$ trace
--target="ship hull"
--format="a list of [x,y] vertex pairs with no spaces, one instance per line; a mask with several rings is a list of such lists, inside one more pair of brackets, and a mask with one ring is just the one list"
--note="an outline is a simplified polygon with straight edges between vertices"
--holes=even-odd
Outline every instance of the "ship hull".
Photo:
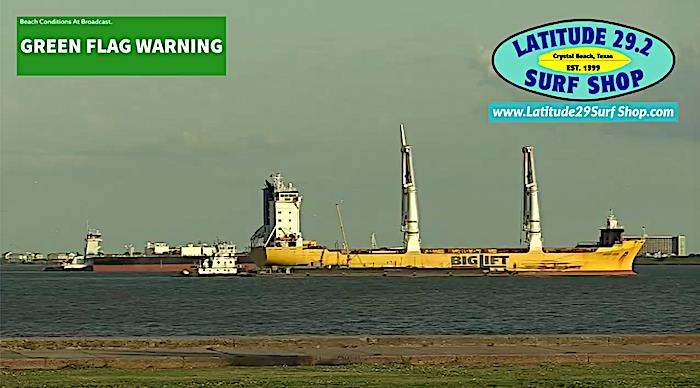
[[197,257],[165,256],[138,256],[134,257],[124,256],[107,256],[91,258],[92,262],[93,271],[98,272],[177,272],[184,270],[189,270],[198,263],[201,258]]
[[[92,266],[94,272],[171,272],[178,273],[184,270],[191,271],[206,257],[197,257],[193,256],[189,257],[175,256],[141,256],[137,257],[121,256],[108,256],[104,257],[96,257],[91,259],[93,263]],[[256,267],[254,263],[241,263],[241,270],[246,271],[255,271]]]
[[48,266],[43,268],[42,271],[55,271],[78,272],[85,272],[94,271],[94,269],[92,265],[88,265],[77,267],[68,267],[64,266],[60,265],[62,266]]
[[99,265],[93,265],[93,271],[98,272],[172,272],[177,273],[183,270],[190,270],[194,264],[191,263],[185,263],[181,264],[121,264]]
[[326,268],[338,267],[351,269],[472,269],[486,274],[503,273],[538,276],[582,276],[591,275],[614,276],[627,276],[635,274],[632,267],[634,258],[643,245],[644,240],[628,240],[610,247],[545,249],[542,251],[528,251],[524,249],[484,248],[446,248],[424,249],[420,252],[404,252],[400,250],[358,250],[347,252],[319,247],[258,247],[251,250],[250,255],[259,266],[296,266]]

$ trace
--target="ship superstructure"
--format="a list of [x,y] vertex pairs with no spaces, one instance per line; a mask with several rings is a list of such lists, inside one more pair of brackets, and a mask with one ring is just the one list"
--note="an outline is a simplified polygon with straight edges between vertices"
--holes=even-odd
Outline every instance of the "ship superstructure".
[[[417,190],[414,171],[412,147],[407,141],[404,126],[400,125],[402,216],[401,227],[403,234],[403,246],[399,248],[363,249],[331,249],[301,240],[299,221],[301,197],[296,187],[283,185],[280,174],[273,175],[266,182],[264,193],[264,224],[251,238],[251,256],[259,266],[280,266],[290,268],[341,268],[361,270],[376,269],[442,271],[450,276],[456,271],[471,271],[483,273],[507,273],[523,275],[633,275],[632,265],[634,258],[645,240],[624,240],[621,235],[624,230],[612,213],[608,216],[605,227],[601,228],[599,241],[593,246],[580,246],[569,248],[546,248],[543,243],[537,180],[535,172],[534,147],[526,146],[522,148],[523,160],[523,228],[525,248],[421,248],[420,240]],[[288,222],[295,221],[296,228],[280,229],[277,224],[286,225],[278,212],[278,207],[298,217],[287,217]],[[289,201],[293,206],[284,208],[283,193],[294,193]]]
[[100,230],[88,227],[87,233],[85,239],[84,257],[88,257],[99,256],[103,254],[102,247],[102,243],[103,239]]
[[300,222],[302,196],[292,183],[285,183],[282,175],[278,173],[271,175],[266,181],[263,190],[263,225],[251,236],[251,246],[301,247],[303,243]]

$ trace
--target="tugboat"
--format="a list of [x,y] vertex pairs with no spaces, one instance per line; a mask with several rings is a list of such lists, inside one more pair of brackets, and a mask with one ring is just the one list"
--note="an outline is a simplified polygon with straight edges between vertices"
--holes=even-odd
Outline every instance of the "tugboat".
[[78,255],[68,259],[60,265],[47,266],[42,269],[42,271],[93,271],[93,266],[90,260],[86,260],[84,255]]
[[75,257],[71,260],[63,264],[62,269],[64,271],[92,271],[93,267],[92,262],[84,256],[80,255]]
[[251,276],[252,274],[245,271],[241,271],[241,267],[238,263],[238,258],[236,255],[236,248],[235,244],[227,243],[219,243],[215,253],[210,257],[202,258],[197,265],[189,269],[183,269],[179,275],[196,277],[201,276]]

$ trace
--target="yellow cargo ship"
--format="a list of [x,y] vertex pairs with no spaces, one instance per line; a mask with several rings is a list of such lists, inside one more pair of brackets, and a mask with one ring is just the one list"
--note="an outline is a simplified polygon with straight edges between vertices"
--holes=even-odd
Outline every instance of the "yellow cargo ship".
[[487,274],[552,275],[633,275],[633,261],[645,240],[625,240],[622,235],[624,230],[611,210],[604,226],[600,230],[600,237],[597,243],[568,248],[543,248],[533,146],[523,147],[523,230],[527,247],[520,248],[422,248],[420,242],[418,208],[411,146],[407,144],[403,124],[400,129],[402,162],[402,229],[404,236],[403,246],[399,248],[348,249],[344,236],[343,249],[331,249],[303,240],[300,228],[300,209],[302,196],[292,184],[284,184],[280,174],[271,176],[263,190],[264,198],[264,225],[257,230],[251,239],[250,255],[259,266],[282,267],[287,271],[319,269],[376,270],[393,270],[426,271],[451,275],[464,271]]

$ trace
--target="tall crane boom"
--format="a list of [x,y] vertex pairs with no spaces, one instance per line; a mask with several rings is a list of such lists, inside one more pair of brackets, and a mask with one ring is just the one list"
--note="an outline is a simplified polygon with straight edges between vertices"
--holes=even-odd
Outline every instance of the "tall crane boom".
[[530,251],[542,251],[543,242],[541,230],[541,223],[538,196],[538,190],[535,172],[534,157],[534,147],[530,146],[526,146],[522,148],[523,156],[523,230],[525,233],[525,241],[528,245]]
[[402,165],[402,230],[404,234],[404,246],[407,252],[420,252],[419,220],[417,200],[417,194],[413,164],[412,152],[412,148],[407,142],[403,123],[400,127]]

